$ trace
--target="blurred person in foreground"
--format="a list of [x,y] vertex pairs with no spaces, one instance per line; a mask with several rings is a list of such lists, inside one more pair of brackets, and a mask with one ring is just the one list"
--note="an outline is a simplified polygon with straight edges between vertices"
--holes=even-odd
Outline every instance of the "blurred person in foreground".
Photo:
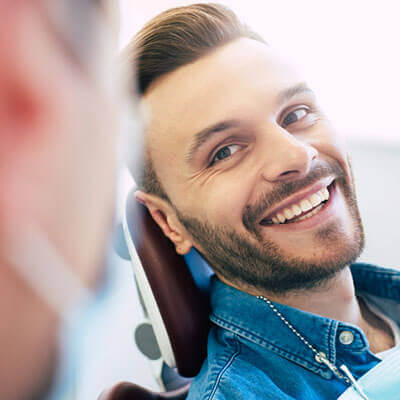
[[[387,378],[400,376],[391,370],[399,364],[400,272],[355,262],[364,247],[364,234],[357,203],[351,165],[343,140],[319,106],[316,95],[298,73],[256,33],[239,21],[234,13],[221,5],[199,4],[169,10],[154,18],[137,35],[125,51],[126,60],[137,66],[139,90],[149,115],[146,131],[145,162],[133,172],[138,183],[137,200],[146,205],[153,218],[182,256],[195,246],[215,271],[211,289],[212,326],[208,342],[208,356],[190,389],[189,399],[231,400],[236,399],[336,399],[343,393],[366,399]],[[380,371],[371,388],[366,372]],[[378,369],[382,365],[386,367],[385,373]],[[369,398],[387,398],[379,395]]]
[[117,119],[114,110],[118,91],[109,78],[116,75],[112,72],[112,58],[116,50],[112,35],[108,28],[108,16],[103,4],[95,0],[62,0],[16,1],[0,0],[0,285],[0,400],[29,400],[43,399],[53,391],[62,352],[59,345],[59,333],[69,312],[82,300],[89,301],[92,291],[102,279],[105,251],[113,216],[116,157]]

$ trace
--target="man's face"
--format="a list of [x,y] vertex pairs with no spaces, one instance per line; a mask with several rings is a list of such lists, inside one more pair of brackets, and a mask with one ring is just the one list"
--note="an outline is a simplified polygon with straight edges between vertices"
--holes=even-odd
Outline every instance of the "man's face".
[[182,233],[204,256],[219,275],[232,283],[265,289],[276,292],[309,287],[332,275],[359,256],[363,245],[362,227],[356,203],[350,164],[342,142],[318,106],[315,96],[300,76],[289,67],[267,45],[248,39],[240,39],[225,46],[189,65],[184,66],[155,82],[146,95],[145,100],[151,110],[148,141],[149,152],[156,173],[172,204],[172,208],[182,225]]

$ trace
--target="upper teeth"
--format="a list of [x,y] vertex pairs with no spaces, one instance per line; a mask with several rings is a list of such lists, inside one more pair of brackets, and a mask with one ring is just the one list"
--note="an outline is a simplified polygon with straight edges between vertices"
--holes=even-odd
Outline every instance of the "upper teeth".
[[290,205],[289,207],[285,208],[272,217],[272,222],[275,224],[285,223],[285,221],[290,220],[298,216],[304,212],[306,212],[314,208],[320,204],[324,201],[329,199],[329,192],[327,188],[321,190],[302,200],[298,203]]

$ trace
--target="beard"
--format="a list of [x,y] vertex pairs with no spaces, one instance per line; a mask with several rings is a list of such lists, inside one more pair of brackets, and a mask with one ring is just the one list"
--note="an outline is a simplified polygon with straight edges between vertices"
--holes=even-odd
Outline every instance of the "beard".
[[[243,224],[249,234],[241,234],[229,227],[221,226],[215,226],[208,222],[184,214],[175,208],[178,218],[192,237],[196,247],[217,274],[229,282],[240,287],[246,286],[265,292],[283,295],[291,291],[297,291],[313,289],[324,284],[359,257],[364,247],[364,232],[356,198],[354,186],[347,181],[347,174],[339,163],[317,165],[304,179],[290,182],[283,182],[271,192],[261,196],[254,206],[247,206],[242,217]],[[335,186],[342,189],[353,224],[352,237],[345,240],[338,223],[334,221],[317,230],[313,233],[315,241],[322,244],[321,255],[332,254],[329,258],[311,261],[298,256],[290,256],[271,239],[265,239],[261,234],[262,228],[258,222],[267,209],[283,200],[292,194],[327,176],[335,176]],[[353,183],[354,178],[350,165]]]

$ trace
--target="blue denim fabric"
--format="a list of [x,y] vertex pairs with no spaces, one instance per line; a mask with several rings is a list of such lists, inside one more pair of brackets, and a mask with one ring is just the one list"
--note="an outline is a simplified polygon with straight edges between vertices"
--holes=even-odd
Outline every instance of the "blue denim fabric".
[[[314,354],[279,318],[266,303],[253,296],[226,285],[214,277],[212,281],[211,294],[211,302],[212,310],[210,318],[213,323],[208,340],[208,355],[200,372],[191,385],[188,400],[207,400],[302,399],[306,400],[337,399],[340,394],[346,390],[347,384],[334,376],[328,368],[316,360]],[[339,366],[344,362],[357,379],[381,361],[369,351],[367,339],[362,331],[355,326],[309,313],[274,302],[276,307],[286,318],[317,350],[325,353],[331,362]],[[351,267],[357,293],[375,304],[384,313],[400,324],[400,272],[393,270],[360,263]],[[354,333],[354,341],[350,344],[342,344],[339,340],[339,334],[345,330]]]

